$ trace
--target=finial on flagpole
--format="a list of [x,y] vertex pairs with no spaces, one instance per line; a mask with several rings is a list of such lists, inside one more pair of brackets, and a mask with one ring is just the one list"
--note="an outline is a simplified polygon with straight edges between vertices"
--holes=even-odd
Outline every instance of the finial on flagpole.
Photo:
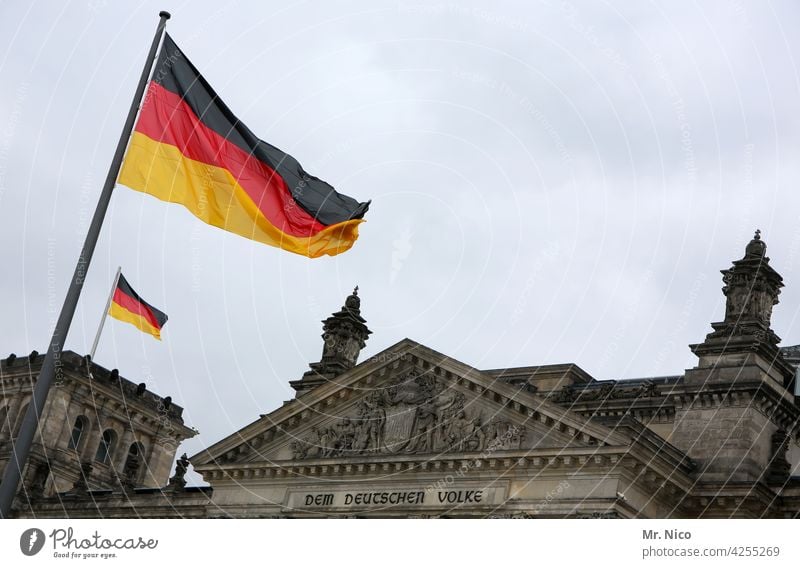
[[159,11],[159,16],[167,20],[171,18],[171,14],[169,12],[165,11],[161,11],[160,13]]

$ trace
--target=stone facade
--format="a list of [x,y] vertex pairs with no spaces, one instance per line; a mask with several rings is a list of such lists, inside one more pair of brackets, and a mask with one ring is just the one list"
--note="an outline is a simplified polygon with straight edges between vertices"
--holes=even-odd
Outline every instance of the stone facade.
[[[135,384],[119,375],[117,370],[108,370],[72,352],[63,352],[56,377],[43,412],[15,506],[20,510],[29,509],[34,503],[65,497],[84,502],[91,491],[131,492],[138,488],[160,488],[167,483],[177,449],[182,441],[196,434],[185,426],[181,417],[183,409],[172,403],[170,397],[162,398],[147,390],[145,384]],[[31,398],[35,378],[45,357],[34,352],[26,357],[10,356],[0,363],[0,468],[4,468],[9,459],[13,442]]]
[[[160,489],[154,475],[148,487],[123,491],[81,487],[71,493],[37,497],[20,515],[58,516],[261,517],[692,518],[727,517],[797,517],[800,513],[800,451],[798,425],[800,413],[794,394],[800,347],[779,348],[780,340],[769,326],[783,280],[771,266],[758,232],[738,261],[722,272],[727,313],[703,342],[690,347],[699,359],[695,367],[675,376],[599,382],[574,364],[479,370],[407,338],[359,364],[358,355],[369,335],[356,290],[341,309],[323,322],[323,355],[300,379],[290,382],[298,393],[294,399],[187,460],[179,459],[175,475]],[[211,487],[185,489],[183,477],[189,462]],[[71,418],[44,427],[61,441]]]

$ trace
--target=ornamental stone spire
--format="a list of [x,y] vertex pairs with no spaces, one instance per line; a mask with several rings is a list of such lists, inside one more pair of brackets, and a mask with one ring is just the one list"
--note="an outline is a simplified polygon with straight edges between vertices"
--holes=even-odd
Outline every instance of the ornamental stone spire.
[[[721,271],[724,285],[722,291],[726,298],[726,308],[724,321],[711,324],[714,330],[702,343],[690,346],[699,359],[698,367],[687,372],[686,379],[688,383],[694,380],[704,383],[720,380],[764,380],[782,393],[792,387],[794,372],[779,352],[780,339],[770,327],[773,306],[779,302],[778,297],[783,286],[783,278],[770,266],[766,251],[767,247],[758,229],[753,238],[745,248],[744,258],[733,261],[731,267]],[[736,377],[727,375],[735,372]]]
[[723,291],[727,298],[725,322],[731,325],[754,325],[766,330],[770,330],[772,307],[779,302],[778,297],[783,286],[782,278],[769,264],[769,259],[766,255],[766,244],[760,239],[760,231],[756,230],[754,237],[746,247],[744,258],[734,262],[730,269],[722,271],[724,284]]
[[366,321],[361,315],[360,306],[361,300],[358,294],[358,285],[347,298],[342,308],[323,321],[323,349],[322,356],[319,362],[310,364],[310,370],[306,372],[300,380],[291,382],[292,387],[300,394],[338,376],[356,365],[361,350],[365,347],[367,338],[372,332],[366,327]]
[[[778,482],[787,477],[785,462],[785,426],[781,416],[795,408],[794,385],[794,369],[783,357],[778,347],[780,339],[770,328],[772,309],[777,302],[783,279],[770,265],[759,230],[746,247],[744,257],[733,262],[731,267],[722,271],[726,308],[724,321],[711,324],[714,330],[700,344],[689,346],[698,357],[698,364],[684,373],[685,396],[676,405],[676,414],[670,441],[695,461],[698,480],[712,484]],[[772,457],[764,444],[772,439]]]
[[714,330],[702,344],[693,347],[693,351],[699,355],[713,353],[731,352],[740,347],[754,348],[759,347],[768,350],[770,358],[774,357],[780,338],[770,329],[773,306],[778,303],[778,296],[783,285],[783,278],[769,265],[769,259],[766,255],[766,243],[761,239],[760,231],[756,230],[754,237],[745,248],[745,254],[742,259],[733,261],[731,268],[721,271],[724,285],[722,291],[726,298],[726,309],[724,321],[712,324]]

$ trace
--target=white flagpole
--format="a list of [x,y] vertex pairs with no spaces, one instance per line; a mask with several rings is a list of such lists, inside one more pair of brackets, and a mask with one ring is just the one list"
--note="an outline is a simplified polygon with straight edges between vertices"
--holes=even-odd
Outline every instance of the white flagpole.
[[116,290],[121,272],[121,267],[118,267],[104,311],[100,321],[96,336],[90,353],[90,358],[93,360],[108,313],[113,299],[114,293]]

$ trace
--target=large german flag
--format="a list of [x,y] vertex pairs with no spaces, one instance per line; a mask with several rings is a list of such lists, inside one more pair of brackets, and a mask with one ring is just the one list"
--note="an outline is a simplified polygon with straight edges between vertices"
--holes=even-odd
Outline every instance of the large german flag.
[[327,183],[308,174],[294,158],[260,139],[238,120],[167,34],[120,173],[119,182],[133,189],[153,195],[165,201],[182,204],[202,221],[246,237],[310,257],[338,254],[349,249],[357,238],[359,225],[369,205],[339,193]]
[[168,319],[167,315],[146,302],[131,288],[124,276],[120,273],[117,286],[114,292],[109,312],[111,316],[122,321],[130,323],[142,331],[151,335],[160,340],[160,332]]

